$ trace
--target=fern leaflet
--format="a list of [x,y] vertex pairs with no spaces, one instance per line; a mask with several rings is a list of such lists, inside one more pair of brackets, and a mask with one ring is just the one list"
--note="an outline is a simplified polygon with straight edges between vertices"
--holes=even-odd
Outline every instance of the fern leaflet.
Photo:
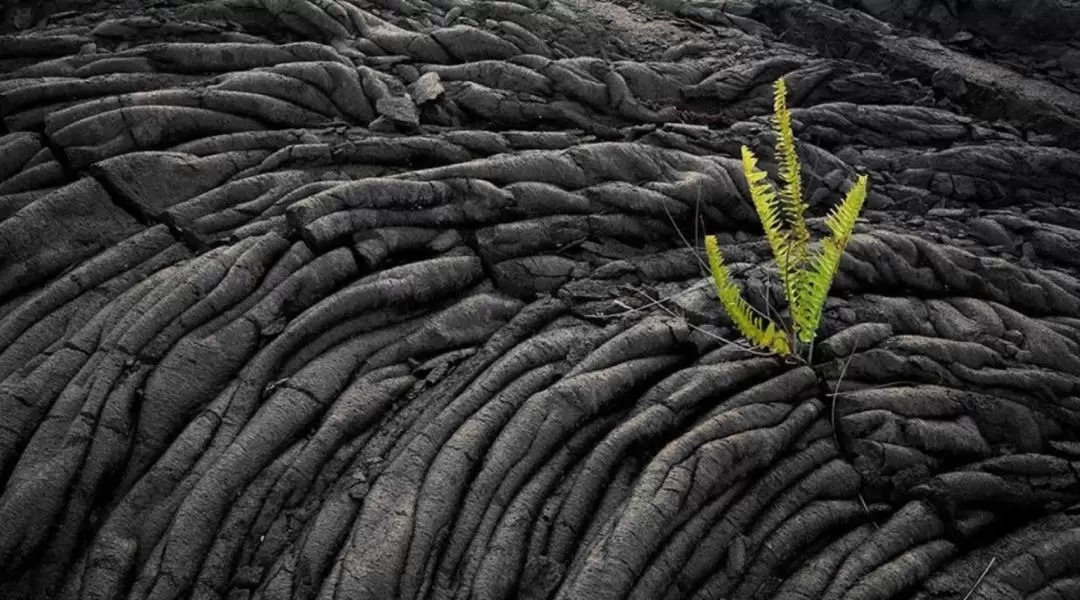
[[820,322],[826,297],[846,246],[849,240],[866,195],[867,185],[867,176],[860,176],[839,206],[834,207],[824,221],[832,234],[823,243],[821,251],[814,256],[813,265],[807,275],[807,294],[798,309],[801,314],[798,318],[805,322],[800,340],[807,343],[811,341]]
[[708,262],[715,288],[720,299],[728,314],[741,334],[755,344],[766,347],[773,351],[783,355],[788,355],[792,352],[787,341],[771,319],[767,327],[763,326],[762,320],[742,297],[740,292],[723,262],[715,235],[709,235],[704,238]]
[[774,96],[774,123],[777,135],[776,144],[776,159],[779,165],[779,175],[784,184],[779,194],[780,206],[790,230],[783,252],[776,255],[782,282],[789,305],[792,309],[794,334],[802,340],[801,332],[807,325],[800,317],[799,307],[802,303],[802,297],[808,290],[806,266],[810,236],[805,223],[804,213],[807,206],[802,200],[801,167],[795,147],[795,142],[791,124],[791,115],[786,102],[786,82],[781,78],[776,81]]

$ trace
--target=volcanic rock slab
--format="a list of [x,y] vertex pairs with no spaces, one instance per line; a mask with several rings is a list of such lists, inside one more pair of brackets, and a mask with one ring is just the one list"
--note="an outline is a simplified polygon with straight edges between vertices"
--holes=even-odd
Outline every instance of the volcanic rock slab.
[[[1080,4],[1074,1],[424,0],[17,0],[0,5],[0,597],[6,600],[769,599],[1080,599],[1080,37]],[[772,84],[786,80],[813,232],[860,173],[871,179],[865,208],[830,293],[810,365],[792,364],[741,345],[702,268],[702,235],[715,233],[737,282],[761,312],[785,304],[738,158],[747,144],[773,174]]]

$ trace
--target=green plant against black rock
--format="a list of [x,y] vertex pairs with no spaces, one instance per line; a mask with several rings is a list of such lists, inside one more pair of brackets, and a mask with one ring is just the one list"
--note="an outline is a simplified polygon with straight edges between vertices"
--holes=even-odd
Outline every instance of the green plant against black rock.
[[744,145],[741,149],[743,170],[751,192],[751,196],[777,264],[791,319],[790,323],[779,325],[768,317],[757,312],[743,297],[725,265],[715,235],[705,235],[705,248],[714,286],[724,308],[740,333],[754,344],[785,357],[808,363],[812,360],[813,344],[831,284],[866,197],[868,181],[865,175],[859,177],[842,202],[831,210],[824,221],[831,233],[816,250],[812,248],[804,214],[807,206],[802,199],[801,170],[791,126],[791,115],[786,102],[786,85],[782,78],[775,83],[773,123],[777,134],[776,153],[782,186],[779,190],[758,166],[753,150]]

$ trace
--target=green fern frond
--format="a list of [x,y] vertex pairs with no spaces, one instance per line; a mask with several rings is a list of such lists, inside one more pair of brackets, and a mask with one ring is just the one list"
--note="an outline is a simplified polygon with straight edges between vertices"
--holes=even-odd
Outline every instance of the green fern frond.
[[771,182],[767,180],[767,174],[757,166],[757,158],[748,147],[742,145],[741,152],[744,175],[750,188],[752,201],[762,223],[765,234],[774,255],[777,259],[778,269],[782,285],[790,306],[795,306],[792,300],[798,297],[793,293],[801,284],[801,273],[798,267],[802,261],[796,260],[800,247],[792,244],[790,233],[782,232],[781,213],[781,203],[777,202],[777,193]]
[[786,356],[792,353],[787,341],[771,319],[765,327],[761,318],[753,312],[752,307],[743,299],[739,290],[723,262],[715,235],[706,235],[705,245],[708,262],[715,288],[723,305],[739,332],[753,343],[767,348],[779,354]]
[[787,242],[782,252],[776,254],[782,282],[789,305],[792,309],[794,333],[802,340],[800,333],[808,326],[800,317],[800,313],[797,309],[802,303],[801,298],[808,290],[806,271],[810,238],[804,216],[807,206],[802,200],[801,168],[796,149],[791,123],[791,115],[786,102],[786,82],[781,78],[775,82],[774,103],[774,125],[777,133],[775,152],[779,168],[779,176],[784,184],[779,192],[779,204],[785,220],[790,226]]
[[783,234],[781,230],[779,205],[776,201],[777,194],[771,182],[767,178],[767,174],[757,166],[757,158],[745,144],[741,149],[743,171],[751,193],[751,198],[763,226],[766,237],[775,256],[779,256],[784,244]]
[[827,226],[834,237],[846,243],[852,232],[865,199],[868,180],[867,176],[862,175],[857,178],[856,182],[849,191],[844,200],[830,211],[825,220]]
[[807,274],[807,293],[798,309],[799,315],[797,319],[803,321],[804,325],[799,339],[805,343],[812,341],[821,318],[825,300],[860,211],[865,199],[867,188],[867,176],[859,177],[842,202],[831,211],[824,221],[832,234],[824,241],[821,250],[812,257],[812,266]]
[[741,150],[743,171],[749,186],[752,199],[777,263],[785,294],[791,310],[792,330],[789,338],[772,321],[756,312],[743,298],[723,263],[715,236],[705,236],[705,242],[709,266],[717,293],[725,309],[740,332],[752,342],[784,356],[797,355],[800,341],[811,345],[822,317],[825,300],[865,199],[868,181],[866,176],[860,176],[843,201],[827,215],[825,222],[831,233],[818,251],[811,252],[809,231],[804,216],[807,206],[802,199],[801,170],[791,125],[791,116],[786,103],[786,83],[781,79],[775,83],[774,122],[777,136],[776,157],[783,186],[778,191],[759,167],[754,153],[744,145]]
[[804,212],[807,206],[802,200],[801,167],[797,154],[791,122],[791,114],[786,103],[786,84],[782,78],[775,83],[774,104],[774,127],[777,134],[776,145],[776,160],[778,161],[780,178],[785,184],[780,194],[784,213],[786,218],[801,239],[809,239],[809,233],[805,225]]

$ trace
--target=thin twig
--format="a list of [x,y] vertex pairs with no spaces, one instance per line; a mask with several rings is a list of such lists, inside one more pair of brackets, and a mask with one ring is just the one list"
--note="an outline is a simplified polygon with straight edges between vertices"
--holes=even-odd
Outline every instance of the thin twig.
[[[857,493],[857,497],[859,500],[862,507],[867,514],[872,517],[872,514],[866,501],[860,489]],[[875,521],[871,519],[871,523],[875,529],[880,529],[880,525]]]
[[874,385],[863,388],[841,392],[836,392],[835,395],[839,395],[841,396],[867,390],[882,389],[889,389],[895,387],[899,384],[905,384],[918,385],[923,382],[911,380],[901,380],[892,382]]
[[[636,312],[640,310],[654,306],[696,290],[702,287],[709,286],[710,282],[703,280],[683,290],[666,297],[660,298],[653,300],[646,295],[645,297],[651,301],[647,304],[637,308],[631,307],[619,301],[614,301],[618,304],[627,308],[627,313]],[[621,316],[626,313],[617,313],[610,316]],[[635,288],[630,288],[634,291],[645,294]]]
[[702,190],[701,177],[697,179],[698,184],[695,204],[694,225],[694,240],[696,241],[699,237],[698,225],[699,225]]
[[993,556],[986,567],[972,586],[962,600],[969,600],[977,588],[987,575],[996,561],[996,557]]
[[[780,328],[784,331],[786,337],[790,342],[794,337],[786,322],[783,318],[782,312],[777,308],[771,308],[771,296],[772,282],[768,281],[765,285],[765,290],[764,294],[766,306],[766,313],[772,313],[775,317],[774,323],[779,323]],[[791,344],[793,354],[797,356],[797,350],[793,341]]]
[[692,250],[700,265],[707,274],[710,270],[707,264],[697,252],[696,247],[691,244],[685,237],[679,228],[668,208],[666,203],[661,203],[663,208],[671,223],[674,229],[688,249]]
[[[830,422],[832,426],[832,435],[838,451],[838,453],[841,449],[841,443],[839,439],[837,422],[836,418],[838,401],[837,398],[841,393],[839,389],[847,370],[854,355],[857,351],[859,343],[861,340],[861,335],[856,341],[852,351],[846,360],[836,384],[832,393],[832,404],[830,412]],[[857,490],[857,497],[866,514],[872,517],[872,514],[861,490]],[[876,529],[880,529],[880,525],[876,521],[870,520]],[[813,348],[812,344],[810,352],[812,357]]]
[[[689,242],[679,228],[672,215],[668,209],[667,205],[662,203],[662,206],[674,229],[687,248],[691,250],[698,261],[700,266],[704,269],[706,276],[711,279],[712,275],[707,263],[701,257],[698,253],[697,248]],[[770,317],[763,313],[750,303],[749,305],[750,309],[763,319],[771,321]]]
[[852,351],[847,358],[832,393],[832,404],[830,413],[830,420],[832,427],[833,438],[839,452],[841,445],[837,431],[838,431],[836,419],[837,409],[837,396],[840,394],[839,389],[851,361],[858,348],[859,343],[861,340],[861,334],[855,343]]

